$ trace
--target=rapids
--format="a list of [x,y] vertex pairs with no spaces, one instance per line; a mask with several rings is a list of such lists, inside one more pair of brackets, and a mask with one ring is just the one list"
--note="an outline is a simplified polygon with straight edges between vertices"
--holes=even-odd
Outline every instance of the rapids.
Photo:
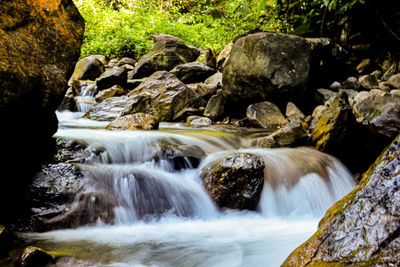
[[[263,149],[251,147],[251,140],[260,132],[245,132],[221,127],[191,128],[179,124],[161,123],[158,131],[111,131],[103,129],[108,123],[81,119],[82,113],[58,112],[59,128],[54,137],[86,141],[90,146],[102,146],[106,151],[93,162],[81,165],[85,175],[87,192],[100,192],[106,194],[115,204],[114,209],[115,219],[110,226],[99,220],[97,225],[42,233],[21,234],[24,238],[49,251],[54,251],[81,259],[68,258],[58,262],[59,266],[279,266],[292,251],[315,232],[319,220],[330,206],[354,188],[355,184],[346,168],[335,158],[309,148],[283,149]],[[260,155],[266,163],[263,192],[258,207],[258,212],[221,210],[217,209],[203,187],[199,175],[202,169],[232,152],[240,151]],[[166,141],[200,147],[207,155],[198,166],[193,166],[191,160],[185,160],[183,168],[176,170],[169,160],[157,159],[160,152],[159,141]]]

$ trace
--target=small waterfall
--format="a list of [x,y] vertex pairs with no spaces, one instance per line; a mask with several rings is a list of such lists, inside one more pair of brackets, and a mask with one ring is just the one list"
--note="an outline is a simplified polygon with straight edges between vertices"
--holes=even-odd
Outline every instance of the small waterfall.
[[83,86],[82,84],[80,96],[75,97],[75,100],[77,104],[78,112],[82,112],[85,113],[92,107],[95,102],[94,96],[97,92],[97,88],[96,84],[90,83],[84,85]]

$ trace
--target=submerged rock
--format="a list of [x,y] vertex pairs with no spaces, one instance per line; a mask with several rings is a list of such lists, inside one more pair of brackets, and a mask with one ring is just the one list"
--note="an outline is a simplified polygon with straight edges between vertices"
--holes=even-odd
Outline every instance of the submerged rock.
[[261,194],[264,182],[264,173],[265,163],[261,157],[247,153],[236,153],[227,156],[210,166],[204,167],[201,173],[201,177],[203,180],[203,184],[213,200],[220,208],[256,210]]
[[247,109],[246,115],[250,123],[256,126],[270,129],[274,129],[279,128],[289,122],[284,116],[276,105],[267,101],[262,102],[250,105]]
[[294,251],[281,266],[316,266],[332,264],[334,265],[359,266],[396,266],[400,261],[400,239],[399,235],[400,229],[400,205],[400,193],[399,189],[400,179],[400,135],[393,142],[376,161],[364,175],[359,186],[329,209],[319,224],[319,229],[313,236]]

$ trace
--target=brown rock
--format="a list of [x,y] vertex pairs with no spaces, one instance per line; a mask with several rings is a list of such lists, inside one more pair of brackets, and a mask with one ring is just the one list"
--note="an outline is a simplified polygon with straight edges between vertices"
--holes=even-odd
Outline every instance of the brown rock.
[[[22,0],[14,1],[0,1],[0,114],[3,119],[3,125],[7,125],[2,131],[2,136],[0,143],[3,153],[1,160],[4,173],[13,173],[13,179],[7,179],[2,185],[0,191],[0,199],[1,207],[8,220],[13,218],[14,213],[22,213],[17,204],[24,198],[14,199],[17,195],[14,186],[18,188],[19,194],[24,194],[24,179],[31,177],[39,165],[40,161],[49,156],[54,148],[54,141],[52,137],[57,128],[57,121],[55,111],[59,105],[67,89],[67,82],[73,71],[75,64],[79,57],[85,23],[71,0],[60,1]],[[28,160],[24,161],[24,167],[21,169],[21,150]],[[5,204],[11,201],[13,205]]]
[[394,88],[395,89],[400,89],[400,74],[396,74],[396,75],[391,76],[387,82],[387,86],[388,85]]
[[267,101],[262,102],[250,105],[247,109],[246,115],[250,123],[254,125],[259,127],[276,129],[288,123],[288,121],[283,115],[279,109],[276,105]]
[[147,114],[141,113],[136,113],[134,114],[126,115],[119,118],[113,121],[107,128],[117,130],[149,130],[158,129],[159,122],[157,118],[153,116]]

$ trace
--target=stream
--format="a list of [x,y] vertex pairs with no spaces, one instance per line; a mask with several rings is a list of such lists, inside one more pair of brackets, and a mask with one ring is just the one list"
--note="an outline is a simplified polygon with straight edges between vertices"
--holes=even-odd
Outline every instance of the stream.
[[[111,225],[99,220],[96,225],[41,233],[23,233],[23,238],[48,251],[55,251],[61,255],[68,256],[57,262],[57,266],[202,266],[212,267],[267,266],[279,266],[293,250],[309,238],[317,229],[318,223],[328,208],[354,188],[355,183],[346,168],[335,158],[309,148],[299,148],[265,149],[252,147],[251,140],[265,133],[255,130],[244,131],[222,126],[211,126],[204,128],[189,127],[181,124],[161,123],[158,131],[112,131],[104,129],[108,122],[100,122],[81,118],[82,113],[58,112],[59,128],[54,137],[70,140],[82,140],[92,146],[105,148],[105,152],[89,164],[82,164],[85,178],[85,191],[105,194],[114,205],[113,210],[115,219]],[[243,211],[221,210],[216,207],[204,188],[200,176],[201,170],[232,152],[244,152],[259,155],[264,159],[266,165],[263,191],[258,206],[258,211]],[[198,146],[207,154],[196,168],[189,160],[184,161],[178,170],[170,161],[153,158],[158,152],[160,140]],[[321,177],[314,165],[325,164],[326,177]]]

